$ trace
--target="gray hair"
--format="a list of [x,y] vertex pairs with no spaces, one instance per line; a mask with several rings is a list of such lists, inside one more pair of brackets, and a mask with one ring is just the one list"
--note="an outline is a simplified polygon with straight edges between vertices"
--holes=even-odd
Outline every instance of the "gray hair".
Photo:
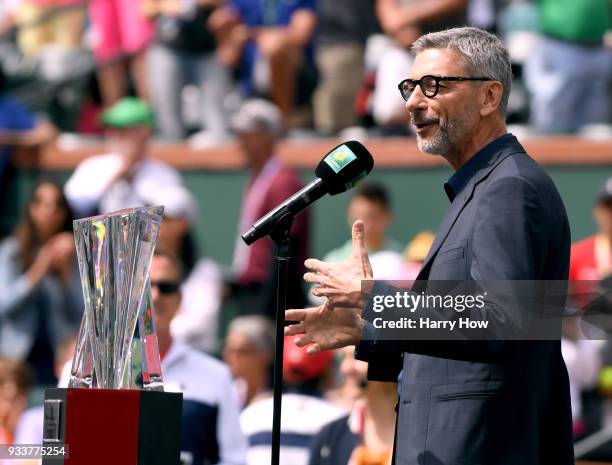
[[275,343],[275,326],[273,321],[266,317],[257,315],[243,316],[233,319],[229,325],[227,334],[235,332],[246,336],[256,350],[264,352],[273,352]]
[[470,77],[484,77],[500,81],[503,87],[503,92],[500,104],[500,112],[505,115],[507,107],[512,79],[512,73],[509,55],[507,50],[500,39],[488,32],[474,27],[461,27],[427,34],[420,37],[411,47],[411,52],[414,56],[428,49],[447,49],[456,51],[464,60]]

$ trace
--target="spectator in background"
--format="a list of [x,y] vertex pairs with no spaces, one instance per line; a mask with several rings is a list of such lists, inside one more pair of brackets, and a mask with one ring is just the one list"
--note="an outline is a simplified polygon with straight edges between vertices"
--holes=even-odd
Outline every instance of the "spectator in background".
[[[246,157],[250,173],[250,178],[244,192],[239,222],[239,234],[250,228],[255,221],[301,188],[302,182],[297,174],[283,164],[276,154],[276,146],[282,131],[282,117],[277,107],[271,103],[260,99],[252,99],[245,103],[233,120],[233,126],[238,135],[239,144]],[[262,314],[274,317],[276,292],[274,277],[274,257],[275,245],[270,238],[264,238],[249,247],[242,240],[238,235],[234,252],[234,280],[232,284],[231,294],[236,298],[240,306],[240,312],[244,314]],[[288,276],[288,304],[290,308],[300,302],[304,302],[304,292],[301,281],[301,277],[305,271],[303,263],[307,256],[308,240],[308,212],[304,211],[295,218],[291,232],[292,244],[293,248]]]
[[223,0],[144,0],[144,7],[148,17],[155,20],[156,28],[155,41],[149,52],[149,72],[152,97],[156,112],[159,132],[162,137],[172,139],[181,139],[187,135],[182,112],[182,90],[188,84],[195,84],[201,91],[201,125],[205,132],[201,134],[210,143],[224,142],[229,136],[227,117],[227,112],[224,107],[224,100],[231,90],[232,76],[228,69],[220,63],[215,54],[216,41],[208,25],[208,19],[215,8],[222,4]]
[[426,258],[435,238],[435,234],[430,231],[424,231],[417,234],[406,247],[403,254],[404,261],[401,274],[403,280],[415,280]]
[[85,21],[85,3],[81,0],[22,0],[17,10],[18,42],[19,47],[25,56],[30,59],[35,59],[44,47],[54,45],[67,50],[78,49],[81,45]]
[[360,395],[352,407],[350,415],[342,417],[324,426],[315,437],[311,446],[309,465],[386,465],[390,463],[393,446],[396,415],[394,409],[397,400],[397,387],[395,383],[367,381],[367,363],[354,359],[354,346],[342,349],[343,358],[340,369],[347,383],[359,386]]
[[28,392],[32,381],[32,375],[27,365],[19,361],[10,359],[0,358],[0,444],[13,444],[13,436],[18,422],[27,405]]
[[275,345],[275,330],[273,321],[266,317],[254,315],[234,318],[229,325],[225,341],[223,357],[230,369],[237,385],[242,406],[246,407],[259,398],[269,396],[271,372]]
[[[570,319],[564,323],[564,337],[562,341],[562,352],[568,368],[570,383],[570,394],[572,398],[572,407],[574,434],[578,438],[587,434],[593,433],[601,428],[603,419],[606,427],[612,424],[612,401],[608,399],[604,401],[605,419],[601,416],[602,400],[596,389],[598,370],[604,365],[600,375],[600,388],[609,398],[612,391],[610,381],[612,373],[612,348],[608,341],[589,340],[580,333],[579,321]],[[598,289],[601,282],[612,277],[612,176],[605,183],[595,202],[593,214],[597,227],[597,233],[573,244],[571,248],[569,278],[575,306],[581,311],[585,310],[592,299],[588,296],[603,294]]]
[[18,5],[20,0],[3,0],[0,4],[0,43],[5,40],[11,33],[16,24],[16,17],[15,19],[16,8]]
[[19,147],[30,147],[39,145],[48,142],[54,138],[56,132],[52,125],[47,122],[40,119],[24,105],[6,92],[6,77],[0,65],[0,193],[2,193],[5,169],[8,163],[12,148]]
[[[349,227],[357,220],[363,221],[365,226],[365,243],[367,248],[375,279],[399,279],[402,268],[402,245],[387,236],[387,231],[392,219],[392,207],[389,194],[383,185],[373,183],[363,183],[358,186],[349,203],[347,219]],[[352,254],[352,240],[348,239],[343,245],[329,252],[324,256],[323,261],[328,262],[340,262],[345,260]],[[313,304],[321,304],[324,300],[315,295],[310,298]]]
[[467,22],[471,26],[486,30],[490,32],[495,33],[497,29],[497,16],[502,6],[512,0],[468,0]]
[[[326,424],[342,415],[345,411],[320,398],[324,388],[323,384],[333,363],[334,352],[322,352],[310,357],[305,349],[296,347],[291,337],[286,337],[283,358],[283,376],[285,383],[285,392],[282,397],[280,452],[280,465],[307,465],[309,458],[309,448],[316,433]],[[242,429],[249,442],[249,448],[247,452],[247,465],[257,465],[270,463],[272,415],[273,411],[273,399],[269,397],[252,402],[241,414],[240,419]]]
[[379,58],[376,75],[376,85],[373,96],[373,117],[377,124],[384,126],[406,125],[408,116],[403,101],[395,96],[397,83],[409,76],[412,60],[409,51],[410,46],[420,35],[466,24],[468,0],[377,0],[377,11],[379,20],[383,30],[388,37],[386,41],[379,45]]
[[570,270],[570,281],[600,281],[607,277],[612,275],[612,176],[605,183],[596,200],[593,210],[593,214],[597,227],[597,233],[586,238],[574,244],[571,249]]
[[365,45],[369,36],[378,30],[375,9],[375,2],[371,0],[319,0],[317,4],[317,26],[315,56],[319,75],[319,83],[313,98],[315,127],[321,133],[330,135],[358,123],[354,108],[355,100],[364,78],[364,63]]
[[612,97],[608,91],[612,76],[612,46],[604,43],[604,35],[612,29],[612,5],[609,0],[586,0],[580,1],[538,0],[541,38],[537,47],[531,54],[526,64],[525,75],[527,87],[531,94],[531,123],[537,131],[548,133],[561,133],[578,131],[582,126],[592,123],[609,122]]
[[148,104],[136,98],[127,97],[122,99],[102,114],[102,120],[108,131],[108,146],[110,153],[88,158],[79,165],[66,184],[65,193],[78,217],[88,216],[96,212],[106,213],[130,207],[145,206],[148,191],[164,187],[182,184],[181,176],[176,170],[164,163],[148,157],[149,143],[153,126],[153,113]]
[[325,394],[326,399],[350,413],[357,401],[363,398],[363,392],[368,383],[367,376],[367,363],[354,359],[354,348],[347,347],[336,351],[337,356],[335,363],[337,367],[335,375],[337,379],[335,388],[328,390]]
[[144,200],[147,205],[164,205],[164,216],[157,240],[157,245],[180,258],[183,265],[183,273],[181,277],[181,307],[172,321],[171,330],[173,338],[201,351],[215,353],[219,350],[217,338],[219,311],[222,295],[223,282],[220,267],[211,259],[207,257],[199,258],[193,231],[197,219],[198,211],[197,202],[189,191],[181,185],[167,185],[146,191]]
[[246,443],[240,429],[238,402],[229,370],[220,362],[173,339],[170,332],[170,323],[177,312],[181,301],[180,289],[181,265],[177,257],[159,248],[155,250],[150,269],[151,290],[154,309],[154,318],[159,344],[165,391],[183,392],[183,401],[181,439],[181,457],[186,463],[201,464],[243,465],[245,459]]
[[[44,408],[42,404],[38,404],[31,407],[24,411],[20,418],[15,430],[14,439],[16,444],[43,444]],[[72,337],[68,337],[58,348],[55,355],[55,374],[58,379],[58,387],[68,387],[69,376],[76,345],[77,337],[76,333]],[[22,462],[17,462],[21,465],[40,465],[40,461],[34,460],[30,463]]]
[[34,370],[37,384],[55,384],[54,365],[54,355],[60,343],[78,331],[83,310],[82,297],[75,259],[75,248],[72,230],[72,213],[59,185],[48,181],[42,181],[36,185],[27,206],[24,216],[13,235],[0,244],[0,356],[27,361]]
[[86,2],[82,0],[20,0],[20,5],[17,9],[17,42],[19,54],[12,54],[9,48],[4,52],[7,67],[16,77],[27,75],[29,83],[25,84],[24,88],[29,87],[30,100],[46,112],[53,123],[63,132],[75,132],[86,86],[87,77],[91,72],[93,65],[90,51],[85,49],[83,39],[86,20]]
[[280,110],[286,123],[295,105],[298,78],[312,72],[312,52],[311,41],[316,25],[315,0],[229,0],[227,6],[218,10],[211,19],[211,23],[217,34],[224,37],[221,53],[222,58],[227,64],[235,66],[240,63],[244,89],[247,96],[268,94]]
[[109,108],[126,95],[128,88],[128,67],[138,96],[145,101],[149,99],[148,78],[146,60],[146,50],[154,37],[154,26],[145,16],[140,0],[90,0],[89,5],[89,19],[91,23],[95,59],[98,65],[98,71],[97,75],[104,106]]
[[[586,339],[580,332],[581,321],[572,317],[563,322],[564,332],[561,344],[562,356],[567,367],[569,380],[573,431],[574,438],[579,439],[598,430],[601,426],[601,405],[600,398],[596,390],[598,378],[602,365],[602,358],[600,352],[604,341]],[[587,407],[593,405],[593,400],[597,401],[596,412],[583,409],[583,399],[587,396]],[[596,430],[589,423],[593,412],[595,416]]]

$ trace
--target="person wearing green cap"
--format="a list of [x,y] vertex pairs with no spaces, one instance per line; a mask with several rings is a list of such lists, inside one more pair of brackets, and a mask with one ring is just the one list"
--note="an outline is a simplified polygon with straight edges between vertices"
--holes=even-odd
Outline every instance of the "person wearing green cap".
[[153,127],[154,121],[154,116],[151,107],[144,101],[138,98],[132,97],[125,97],[108,109],[102,113],[101,120],[107,128],[117,128],[122,129],[139,126],[143,126],[149,128]]
[[127,97],[122,99],[103,113],[101,119],[106,128],[108,153],[88,158],[79,165],[66,184],[65,193],[77,216],[87,216],[98,212],[104,213],[126,208],[145,205],[146,193],[161,186],[182,185],[181,176],[175,169],[162,162],[152,159],[148,156],[149,144],[153,129],[154,117],[151,107],[144,101],[133,97]]

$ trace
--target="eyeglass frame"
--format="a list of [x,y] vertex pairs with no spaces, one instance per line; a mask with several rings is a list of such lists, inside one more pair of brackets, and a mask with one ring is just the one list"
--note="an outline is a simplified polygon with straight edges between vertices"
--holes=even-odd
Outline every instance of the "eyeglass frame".
[[[444,76],[426,75],[417,80],[413,79],[404,79],[398,84],[398,88],[402,97],[407,102],[416,88],[417,85],[421,88],[422,94],[428,98],[435,98],[439,92],[441,81],[451,81],[455,82],[474,81],[495,81],[495,79],[483,77],[464,77]],[[433,95],[428,95],[425,91],[422,85],[423,80],[427,78],[433,78],[435,85],[435,90]],[[404,96],[404,92],[402,90],[402,86],[407,82],[413,83],[416,86],[407,98]]]

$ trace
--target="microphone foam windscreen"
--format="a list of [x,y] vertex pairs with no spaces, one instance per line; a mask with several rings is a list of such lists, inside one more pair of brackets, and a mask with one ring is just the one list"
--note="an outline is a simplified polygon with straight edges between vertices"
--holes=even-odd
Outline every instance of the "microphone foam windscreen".
[[360,143],[356,141],[347,141],[331,150],[323,159],[319,164],[315,170],[315,175],[321,179],[328,189],[329,195],[333,195],[343,192],[354,187],[358,182],[369,174],[373,167],[374,162],[372,156],[366,148]]

